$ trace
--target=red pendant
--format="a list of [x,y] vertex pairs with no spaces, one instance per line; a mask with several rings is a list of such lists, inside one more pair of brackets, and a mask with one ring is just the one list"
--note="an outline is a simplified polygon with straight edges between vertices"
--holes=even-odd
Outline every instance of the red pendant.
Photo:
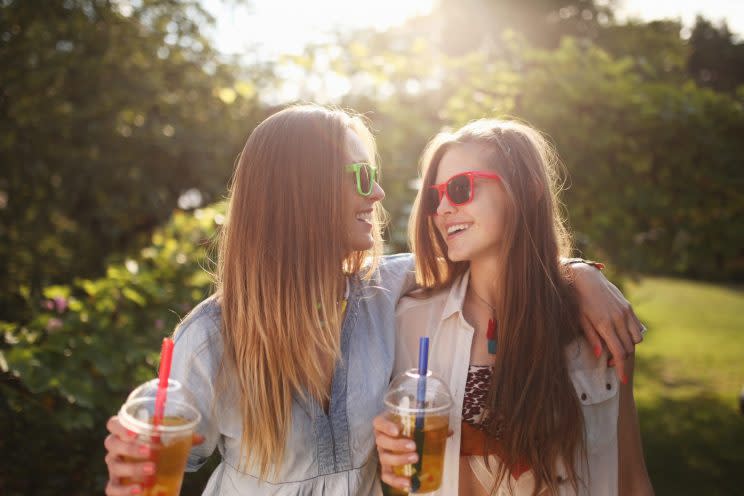
[[489,319],[487,330],[488,350],[489,354],[496,354],[496,327],[494,319]]

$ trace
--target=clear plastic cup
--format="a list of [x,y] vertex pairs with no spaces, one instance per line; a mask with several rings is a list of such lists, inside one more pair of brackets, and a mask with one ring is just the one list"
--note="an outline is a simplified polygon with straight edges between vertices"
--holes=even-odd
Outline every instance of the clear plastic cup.
[[[449,432],[449,417],[453,402],[446,383],[430,371],[424,376],[420,375],[417,369],[411,369],[396,377],[390,385],[384,399],[388,418],[398,425],[401,437],[409,438],[415,441],[419,458],[418,463],[392,467],[396,475],[411,478],[411,494],[424,494],[438,490],[441,486],[446,444]],[[393,494],[407,494],[393,491]]]
[[119,420],[124,427],[138,435],[138,441],[151,445],[151,459],[156,465],[156,472],[145,480],[142,496],[175,496],[179,494],[194,432],[201,419],[201,415],[194,405],[193,396],[176,380],[168,380],[167,397],[162,421],[155,425],[154,418],[158,379],[154,379],[138,387],[131,393],[118,413]]

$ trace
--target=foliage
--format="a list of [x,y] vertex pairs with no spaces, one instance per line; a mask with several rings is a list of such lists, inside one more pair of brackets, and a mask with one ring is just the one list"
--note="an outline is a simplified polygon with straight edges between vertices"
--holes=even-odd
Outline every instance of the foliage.
[[587,40],[565,38],[556,49],[537,49],[516,33],[507,33],[496,46],[455,57],[446,56],[414,31],[392,37],[374,33],[361,33],[348,40],[349,51],[337,53],[332,46],[316,47],[298,63],[309,75],[320,71],[318,60],[331,60],[328,66],[358,82],[344,99],[345,104],[367,111],[379,133],[388,206],[392,214],[391,239],[396,249],[405,249],[405,228],[413,192],[408,183],[417,176],[418,155],[435,131],[482,117],[515,117],[529,122],[550,136],[566,166],[568,190],[563,194],[570,221],[576,233],[577,248],[586,255],[615,263],[622,270],[647,271],[713,279],[741,279],[744,275],[744,198],[740,193],[744,185],[744,170],[741,166],[744,144],[738,137],[744,135],[744,100],[739,96],[703,89],[684,75],[686,49],[673,22],[608,28],[601,40],[614,54]]
[[107,255],[143,245],[154,228],[164,222],[182,194],[193,188],[205,203],[219,198],[229,177],[233,160],[248,131],[263,115],[255,89],[256,79],[239,80],[236,68],[221,61],[199,30],[199,25],[212,21],[196,3],[153,0],[132,3],[97,0],[56,0],[44,2],[3,1],[0,22],[0,63],[4,68],[0,86],[0,234],[0,319],[22,320],[28,316],[19,287],[24,284],[35,298],[41,297],[41,288],[79,276],[99,275]]
[[744,42],[735,40],[734,34],[729,30],[724,21],[718,26],[713,25],[710,21],[698,16],[690,36],[691,52],[688,61],[688,71],[690,75],[698,84],[710,87],[719,91],[734,93],[744,84]]
[[[521,70],[505,70],[497,65],[483,76],[482,63],[475,62],[472,71],[479,71],[485,80],[464,84],[448,104],[449,116],[459,124],[477,115],[518,115],[551,136],[570,173],[570,186],[564,197],[580,248],[606,256],[621,267],[642,271],[677,273],[717,279],[742,277],[744,270],[741,248],[744,244],[744,199],[741,195],[744,179],[741,167],[744,145],[736,136],[744,135],[744,102],[688,83],[681,84],[649,80],[636,72],[631,58],[614,58],[597,47],[566,39],[557,50],[549,51],[516,48],[512,60]],[[516,84],[503,85],[503,79],[511,73]],[[482,99],[467,98],[478,91]]]
[[[72,284],[44,287],[42,299],[29,302],[35,313],[28,323],[1,322],[5,344],[0,352],[0,397],[0,435],[5,453],[16,452],[14,463],[0,463],[0,486],[5,494],[89,494],[101,490],[104,473],[102,443],[106,418],[115,412],[133,387],[156,376],[160,342],[195,304],[211,292],[211,279],[205,269],[209,268],[208,247],[223,219],[223,204],[189,213],[176,212],[168,224],[154,233],[150,244],[140,251],[139,256],[108,266],[105,277],[94,279],[76,279]],[[20,453],[13,447],[24,446]],[[29,470],[23,477],[18,471]]]

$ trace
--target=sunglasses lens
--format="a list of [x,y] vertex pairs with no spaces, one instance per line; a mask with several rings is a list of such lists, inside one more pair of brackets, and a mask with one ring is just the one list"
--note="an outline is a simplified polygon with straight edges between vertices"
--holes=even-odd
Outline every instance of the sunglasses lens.
[[447,192],[450,199],[455,205],[460,205],[466,203],[470,200],[471,192],[470,181],[468,177],[464,175],[452,177],[447,183]]
[[365,164],[360,167],[359,172],[359,182],[361,190],[363,194],[370,194],[372,187],[372,182],[373,180],[371,176],[372,174],[370,166]]

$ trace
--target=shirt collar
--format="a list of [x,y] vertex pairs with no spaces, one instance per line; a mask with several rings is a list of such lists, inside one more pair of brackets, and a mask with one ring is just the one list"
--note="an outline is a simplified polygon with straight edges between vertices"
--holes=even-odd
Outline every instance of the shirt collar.
[[441,320],[445,320],[454,314],[459,312],[461,313],[466,295],[469,281],[470,269],[451,285],[441,317]]

